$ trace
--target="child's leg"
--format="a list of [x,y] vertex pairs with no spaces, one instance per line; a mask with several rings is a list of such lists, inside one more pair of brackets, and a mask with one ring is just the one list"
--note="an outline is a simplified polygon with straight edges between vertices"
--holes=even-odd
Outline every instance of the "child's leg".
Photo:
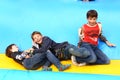
[[50,67],[52,63],[47,59],[47,56],[46,58],[45,62],[46,61],[44,65],[42,66],[45,66]]
[[79,60],[80,61],[85,61],[87,63],[95,63],[97,59],[97,58],[93,49],[93,45],[90,44],[85,42],[82,42],[82,43],[81,47],[85,47],[87,50],[88,52],[89,50],[90,56],[89,56],[85,58],[80,59],[82,58],[79,58],[77,61]]
[[47,61],[47,58],[44,58],[46,59],[42,59],[44,60],[38,63],[33,66],[32,70],[36,70],[41,67],[45,65]]
[[64,65],[62,65],[58,59],[49,51],[47,52],[46,53],[47,57],[49,61],[55,65],[59,70],[60,71],[62,71],[70,67],[71,65],[70,64]]
[[81,64],[85,63],[84,64],[86,63],[89,64],[90,63],[94,64],[96,62],[97,58],[94,51],[94,46],[88,43],[83,42],[80,47],[84,47],[90,52],[90,56],[86,57],[87,58],[83,58],[76,56],[75,58],[77,63]]
[[95,64],[109,64],[110,62],[110,60],[100,49],[96,47],[95,51],[97,58],[97,62],[96,60]]
[[76,56],[83,58],[85,58],[89,56],[90,54],[88,50],[84,47],[82,47],[78,48],[78,47],[71,44],[70,44],[65,48],[65,52],[68,52],[73,55]]
[[42,71],[52,71],[52,68],[48,67],[52,64],[51,63],[47,58],[47,56],[43,62],[45,63],[42,65]]
[[33,67],[37,64],[41,62],[42,65],[42,61],[46,58],[46,54],[42,53],[38,53],[29,58],[26,58],[23,62],[23,64],[25,68],[30,70],[34,68]]
[[33,66],[32,70],[35,70],[41,67],[42,65],[42,71],[52,71],[52,68],[48,67],[52,64],[51,63],[46,57],[45,59],[42,59],[44,60],[40,62]]
[[88,52],[89,50],[90,55],[89,56],[85,58],[80,58],[82,57],[75,56],[76,62],[83,65],[83,64],[87,63],[85,64],[94,63],[95,63],[97,58],[94,51],[94,46],[88,43],[83,42],[80,47],[83,47],[87,49]]

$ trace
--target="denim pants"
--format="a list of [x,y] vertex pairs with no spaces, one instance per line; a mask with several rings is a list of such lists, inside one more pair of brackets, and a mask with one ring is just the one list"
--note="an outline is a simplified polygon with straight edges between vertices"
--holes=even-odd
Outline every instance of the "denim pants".
[[110,63],[110,59],[100,50],[97,46],[89,44],[90,43],[82,42],[82,45],[79,47],[84,47],[90,52],[90,56],[88,56],[87,58],[83,58],[77,57],[76,56],[77,62],[84,62],[94,64],[109,64]]
[[24,59],[23,64],[25,68],[29,70],[33,70],[38,68],[42,66],[49,66],[50,64],[50,62],[54,64],[57,68],[60,68],[61,64],[59,60],[50,52],[47,52],[43,53],[36,53],[36,54],[29,58]]
[[79,48],[71,44],[67,45],[65,49],[64,54],[70,54],[81,58],[85,58],[89,56],[90,55],[89,51],[85,48],[83,47]]
[[[31,70],[36,69],[40,67],[45,63],[43,62],[46,62],[46,58],[46,54],[42,53],[36,53],[36,54],[29,58],[24,59],[23,64],[23,65],[26,69]],[[45,61],[44,61],[44,60],[45,60]]]
[[52,51],[47,51],[46,55],[47,59],[59,69],[60,68],[62,64],[60,63],[59,59],[54,56],[56,55],[52,55],[54,54],[50,52]]

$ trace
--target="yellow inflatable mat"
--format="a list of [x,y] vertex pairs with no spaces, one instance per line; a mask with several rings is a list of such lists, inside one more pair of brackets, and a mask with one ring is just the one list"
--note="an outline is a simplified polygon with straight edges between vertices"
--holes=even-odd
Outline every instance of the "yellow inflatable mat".
[[[72,66],[68,69],[63,72],[76,73],[81,73],[96,74],[100,74],[115,75],[119,75],[120,77],[120,60],[111,60],[111,64],[107,65],[88,65],[80,67],[76,66],[74,66],[71,62],[70,60],[66,61],[62,61],[63,65],[64,64],[68,63],[73,65]],[[8,69],[12,70],[10,69],[15,70],[26,70],[24,67],[19,64],[15,62],[10,58],[6,57],[5,54],[0,54],[0,69]],[[57,72],[58,71],[56,67],[54,65],[50,66],[52,67],[54,72]],[[38,69],[39,70],[42,68]]]

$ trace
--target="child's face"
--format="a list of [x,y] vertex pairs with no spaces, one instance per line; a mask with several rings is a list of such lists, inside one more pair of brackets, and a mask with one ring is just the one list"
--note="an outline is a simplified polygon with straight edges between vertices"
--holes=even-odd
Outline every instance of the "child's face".
[[87,19],[88,21],[88,23],[90,26],[94,26],[96,23],[97,18],[95,17],[88,17]]
[[15,45],[13,45],[11,51],[13,52],[17,52],[18,51],[18,47]]
[[42,36],[40,34],[37,34],[33,35],[33,41],[36,43],[41,44],[42,42]]

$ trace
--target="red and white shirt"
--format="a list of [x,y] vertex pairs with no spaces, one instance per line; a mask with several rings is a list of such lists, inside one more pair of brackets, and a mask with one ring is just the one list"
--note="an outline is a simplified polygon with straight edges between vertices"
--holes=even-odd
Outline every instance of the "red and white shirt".
[[98,45],[98,39],[100,31],[99,26],[97,23],[94,27],[92,27],[86,24],[84,24],[83,27],[83,34],[84,36],[82,41],[85,42],[87,42],[94,45]]

